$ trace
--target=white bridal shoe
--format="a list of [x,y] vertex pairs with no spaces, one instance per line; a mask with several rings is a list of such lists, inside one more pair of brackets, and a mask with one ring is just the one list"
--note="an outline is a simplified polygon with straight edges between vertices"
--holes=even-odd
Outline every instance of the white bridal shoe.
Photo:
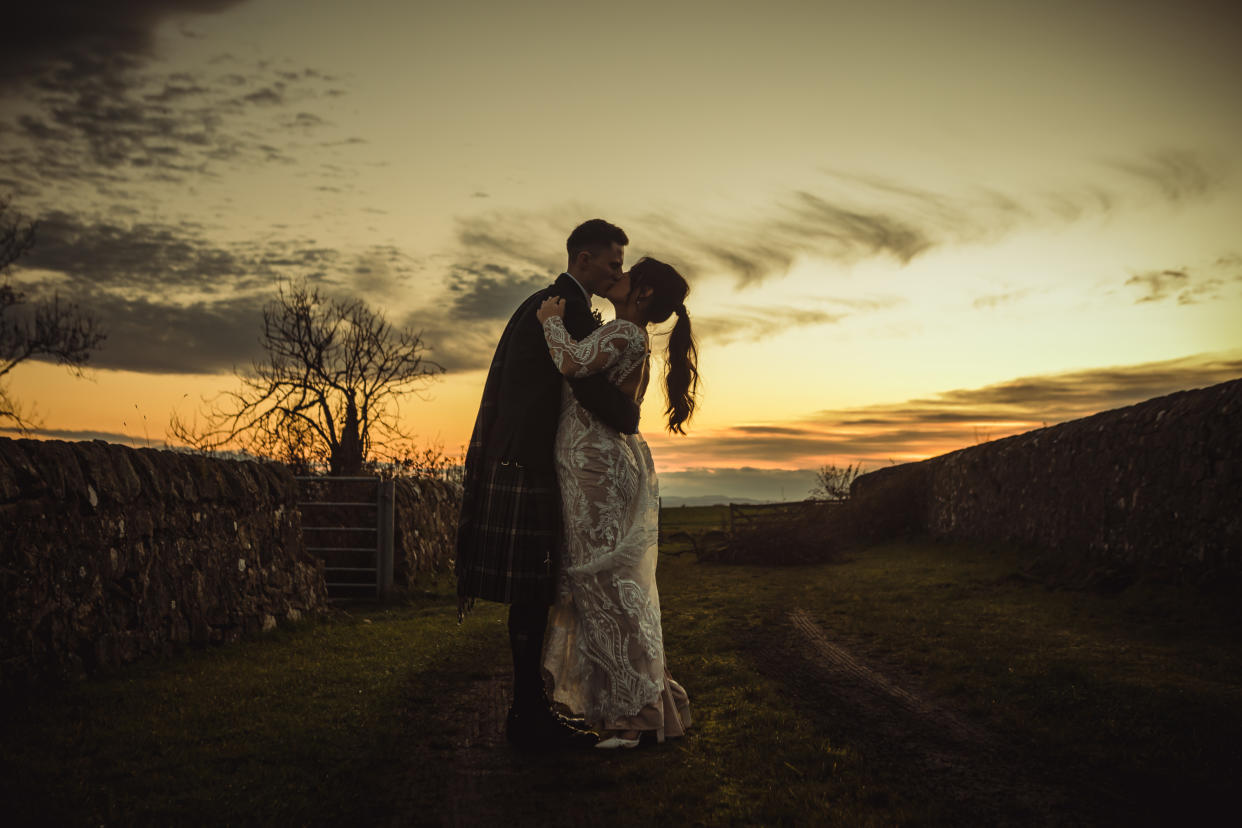
[[619,736],[614,736],[596,743],[595,748],[602,749],[635,748],[640,744],[640,738],[636,738],[631,740],[622,738]]

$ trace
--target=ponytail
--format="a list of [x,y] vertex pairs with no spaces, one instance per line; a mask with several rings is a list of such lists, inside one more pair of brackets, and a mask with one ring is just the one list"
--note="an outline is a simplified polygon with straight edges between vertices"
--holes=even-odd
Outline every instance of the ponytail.
[[671,265],[645,256],[630,269],[631,291],[647,290],[643,295],[648,302],[645,314],[645,322],[662,324],[675,312],[677,319],[669,335],[666,356],[667,430],[673,433],[684,434],[683,426],[694,414],[699,376],[697,365],[697,348],[684,302],[690,290],[688,283]]
[[690,320],[683,302],[675,309],[677,320],[670,334],[666,354],[666,379],[667,405],[666,412],[669,416],[667,428],[671,433],[684,434],[683,424],[692,417],[696,404],[695,396],[699,379],[697,367],[697,347],[692,333]]

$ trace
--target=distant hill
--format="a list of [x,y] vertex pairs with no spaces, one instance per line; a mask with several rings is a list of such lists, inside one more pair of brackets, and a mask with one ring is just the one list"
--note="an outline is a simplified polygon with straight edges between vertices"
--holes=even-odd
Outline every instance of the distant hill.
[[768,502],[750,498],[722,495],[705,495],[691,497],[663,496],[660,502],[664,508],[683,506],[704,506],[733,503],[748,504]]

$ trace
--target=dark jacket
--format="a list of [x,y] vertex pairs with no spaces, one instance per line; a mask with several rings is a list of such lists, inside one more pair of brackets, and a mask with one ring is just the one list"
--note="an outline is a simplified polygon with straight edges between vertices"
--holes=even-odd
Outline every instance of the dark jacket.
[[[552,286],[529,297],[511,318],[496,352],[500,365],[494,359],[487,383],[491,384],[498,369],[495,404],[496,413],[487,432],[485,446],[487,459],[515,461],[531,468],[552,468],[552,456],[561,400],[562,377],[552,360],[536,312],[539,306],[550,294],[566,299],[563,321],[573,339],[582,339],[598,326],[581,291],[567,274],[562,274]],[[581,404],[605,424],[621,432],[634,433],[638,427],[638,405],[600,374],[570,381],[575,394]]]
[[[562,376],[551,359],[536,312],[548,295],[565,298],[564,324],[572,337],[582,339],[598,326],[580,289],[565,273],[552,285],[526,299],[509,320],[493,356],[467,454],[455,563],[459,596],[510,603],[514,601],[550,603],[554,596],[561,523],[560,493],[552,460],[561,402]],[[638,431],[639,405],[600,375],[569,381],[579,402],[606,425],[628,434]]]

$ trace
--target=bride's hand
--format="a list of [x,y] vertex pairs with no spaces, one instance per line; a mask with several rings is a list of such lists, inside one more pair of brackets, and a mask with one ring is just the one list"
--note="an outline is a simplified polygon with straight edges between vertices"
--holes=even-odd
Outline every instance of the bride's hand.
[[553,296],[544,300],[537,312],[537,319],[541,324],[549,318],[555,316],[559,317],[563,315],[565,304],[565,300],[561,298]]

